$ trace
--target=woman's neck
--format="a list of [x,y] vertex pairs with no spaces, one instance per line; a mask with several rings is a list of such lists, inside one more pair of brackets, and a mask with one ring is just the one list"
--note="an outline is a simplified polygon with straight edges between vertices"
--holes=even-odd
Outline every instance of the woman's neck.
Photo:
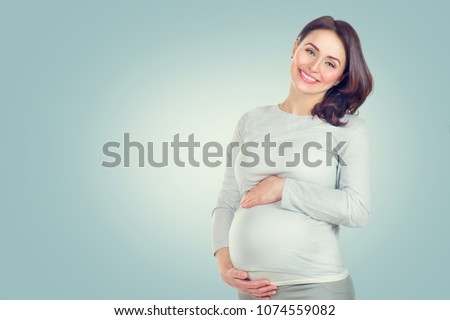
[[311,112],[315,105],[323,99],[323,95],[315,95],[305,94],[297,90],[291,86],[289,94],[287,98],[280,104],[280,108],[284,111],[297,115],[311,115]]

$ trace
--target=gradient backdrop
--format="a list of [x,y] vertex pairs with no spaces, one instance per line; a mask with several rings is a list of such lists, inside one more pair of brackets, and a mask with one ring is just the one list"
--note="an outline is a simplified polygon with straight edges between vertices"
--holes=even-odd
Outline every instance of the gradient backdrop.
[[441,1],[370,1],[166,1],[2,1],[0,7],[1,135],[3,139],[1,155],[0,299],[236,299],[235,291],[221,281],[212,252],[210,220],[222,180],[224,165],[216,168],[169,165],[164,168],[138,167],[137,153],[133,155],[131,167],[104,168],[102,146],[109,141],[122,142],[126,131],[135,142],[154,142],[159,151],[164,140],[170,142],[178,132],[184,142],[192,132],[202,145],[209,141],[227,143],[241,114],[258,106],[279,103],[287,97],[290,81],[289,68],[292,45],[301,28],[308,22],[324,14],[348,21],[359,33],[367,61],[375,80],[375,89],[359,113],[369,124],[373,158],[373,213],[369,225],[361,229],[342,228],[342,244],[346,260],[355,284],[358,299],[450,299],[449,281],[450,207],[450,120],[449,95],[450,53],[448,7]]

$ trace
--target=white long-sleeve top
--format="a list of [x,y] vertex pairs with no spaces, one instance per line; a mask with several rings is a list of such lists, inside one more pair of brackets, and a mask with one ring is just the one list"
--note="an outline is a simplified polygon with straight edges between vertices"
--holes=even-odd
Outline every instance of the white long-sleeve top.
[[[213,228],[212,233],[214,252],[223,247],[229,247],[230,255],[234,267],[248,271],[250,279],[269,278],[274,285],[336,281],[345,278],[349,273],[342,256],[339,241],[340,225],[352,227],[363,227],[368,221],[371,207],[369,161],[369,143],[368,130],[365,121],[354,115],[346,115],[341,120],[349,124],[340,128],[329,124],[316,116],[296,115],[281,110],[277,104],[253,109],[243,114],[237,124],[231,143],[238,144],[239,148],[228,149],[227,156],[230,166],[226,166],[223,182],[216,205],[212,212]],[[240,201],[246,192],[271,175],[286,178],[281,201],[247,208],[240,207]]]

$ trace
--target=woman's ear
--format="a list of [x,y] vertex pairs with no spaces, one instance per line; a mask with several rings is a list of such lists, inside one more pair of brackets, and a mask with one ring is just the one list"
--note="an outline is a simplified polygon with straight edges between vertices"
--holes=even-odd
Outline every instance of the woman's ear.
[[298,44],[297,39],[296,39],[293,46],[291,58],[292,58],[296,51],[298,47]]

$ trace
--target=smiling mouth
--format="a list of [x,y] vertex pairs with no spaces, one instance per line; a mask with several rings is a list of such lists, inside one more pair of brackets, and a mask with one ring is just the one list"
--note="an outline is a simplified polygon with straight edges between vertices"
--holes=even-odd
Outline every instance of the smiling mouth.
[[318,80],[312,77],[304,72],[302,71],[304,70],[299,69],[299,72],[300,76],[302,79],[303,80],[308,83],[315,83],[319,82]]

